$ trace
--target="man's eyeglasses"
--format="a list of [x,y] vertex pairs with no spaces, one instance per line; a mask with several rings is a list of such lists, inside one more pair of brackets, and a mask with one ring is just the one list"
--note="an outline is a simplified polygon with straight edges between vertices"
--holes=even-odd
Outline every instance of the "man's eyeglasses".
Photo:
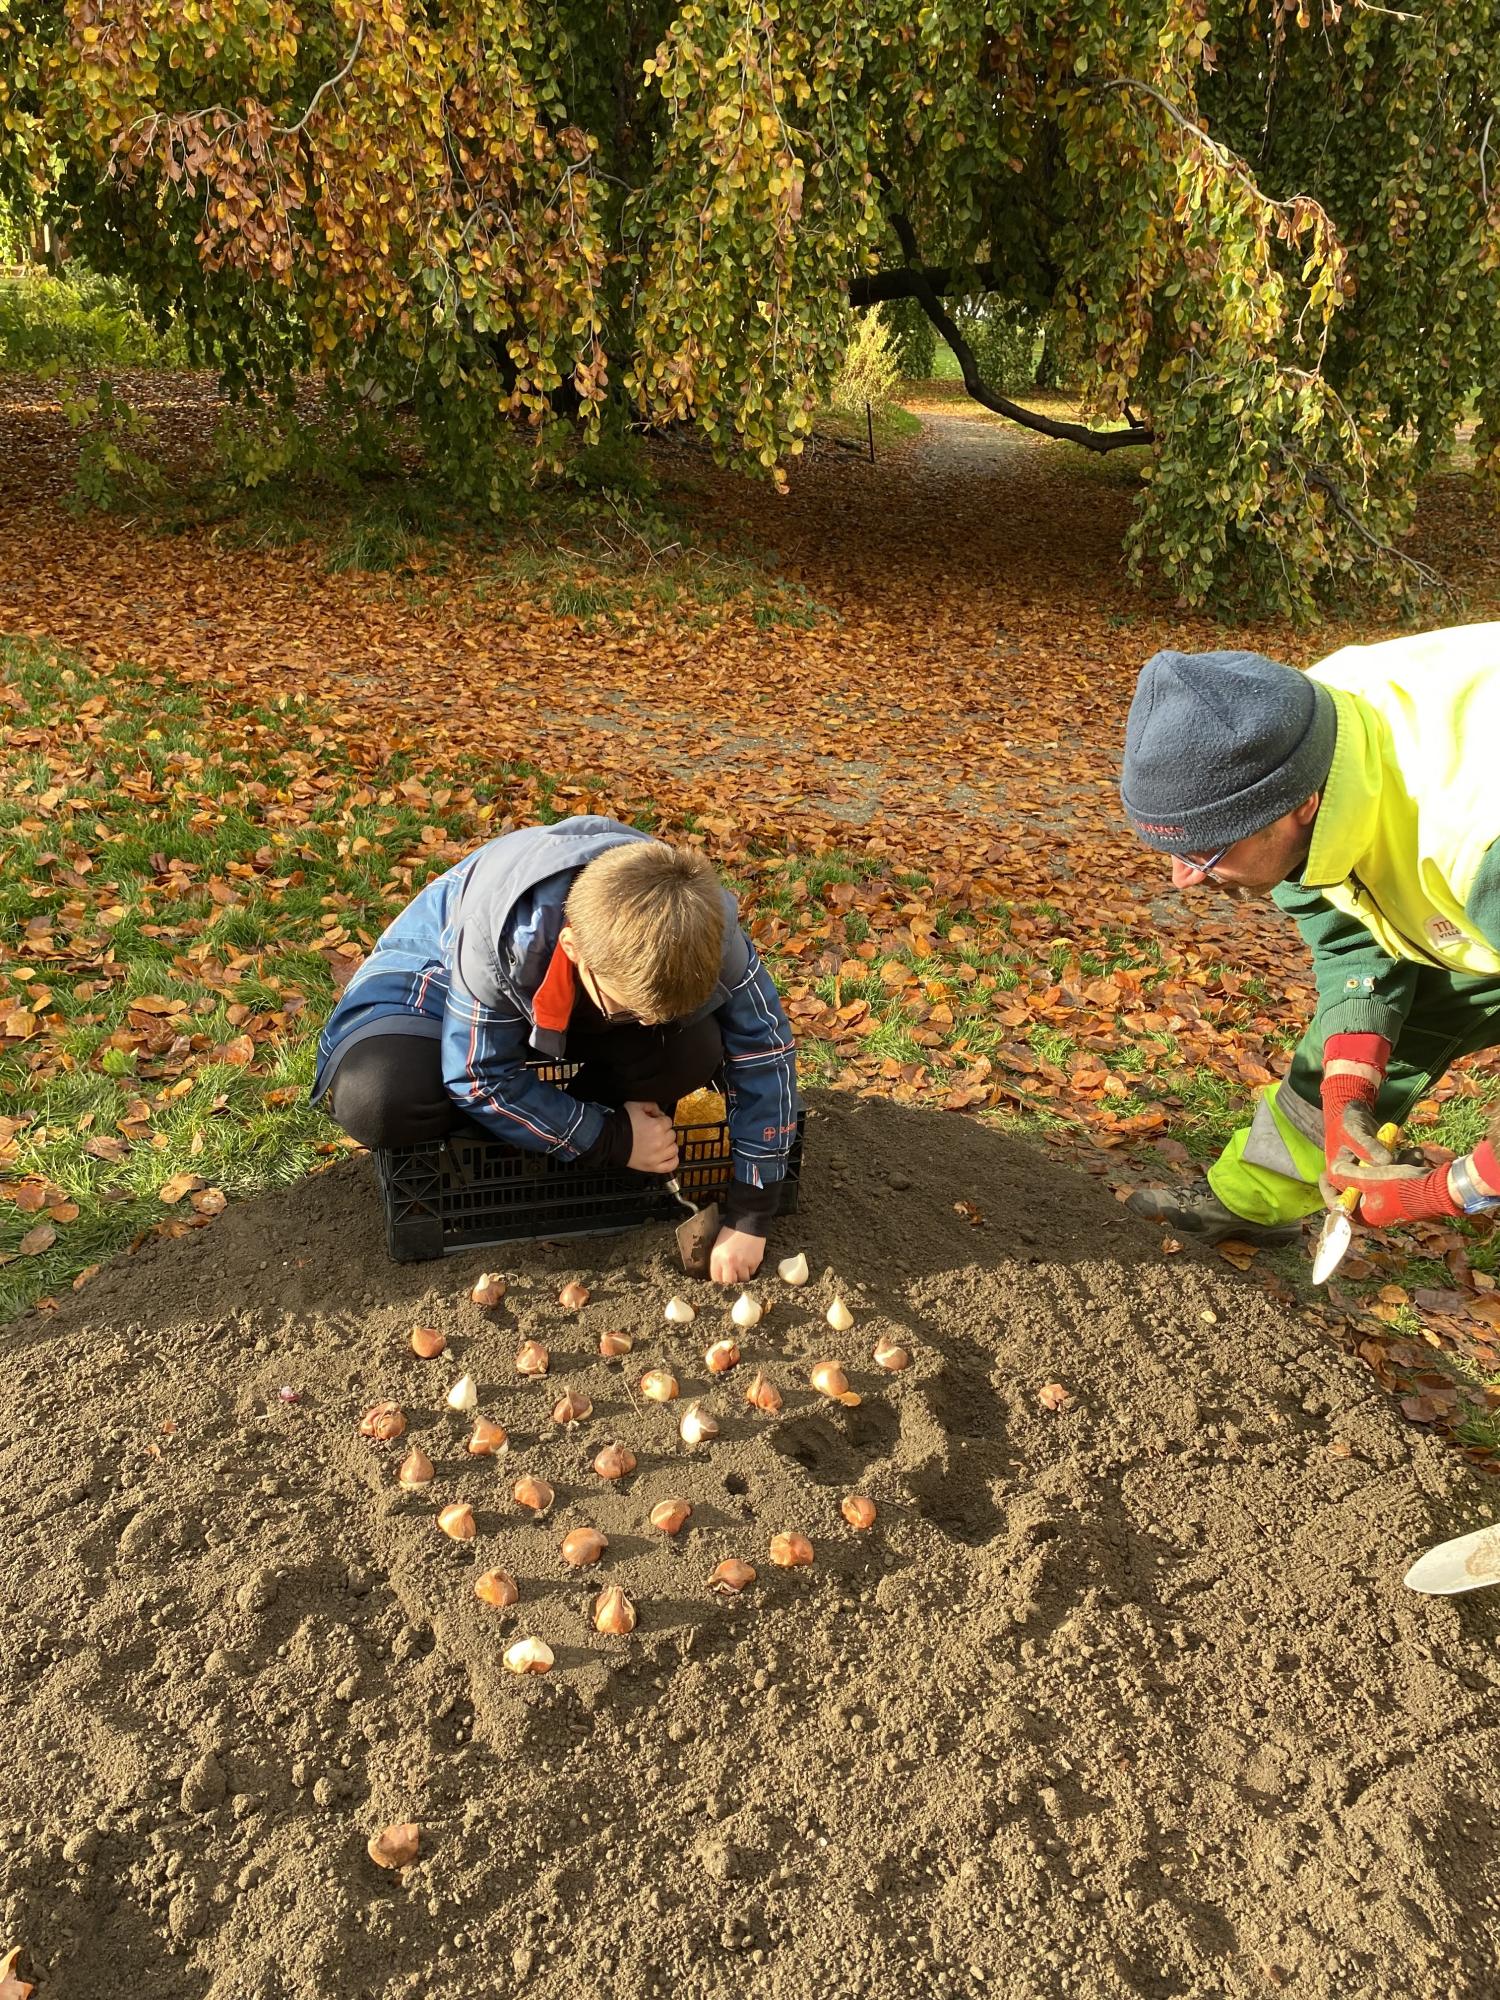
[[1206,877],[1218,866],[1234,843],[1228,843],[1211,856],[1205,857],[1193,855],[1174,855],[1173,857],[1192,873],[1200,877]]

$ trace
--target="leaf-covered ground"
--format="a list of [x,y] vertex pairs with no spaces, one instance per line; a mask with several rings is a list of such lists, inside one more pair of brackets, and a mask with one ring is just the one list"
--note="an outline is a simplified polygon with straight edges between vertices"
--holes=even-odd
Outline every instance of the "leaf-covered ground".
[[[0,494],[12,529],[0,550],[0,631],[13,635],[5,654],[6,921],[1,939],[1,1303],[45,1297],[143,1229],[199,1227],[232,1195],[299,1172],[336,1142],[299,1104],[314,1029],[337,985],[413,886],[487,833],[531,816],[600,808],[703,843],[740,890],[786,993],[813,1081],[1031,1122],[1121,1188],[1212,1154],[1297,1035],[1312,1005],[1307,963],[1289,925],[1203,897],[1179,898],[1121,824],[1114,788],[1125,711],[1139,663],[1158,646],[1250,645],[1298,661],[1379,629],[1374,623],[1301,633],[1184,615],[1131,589],[1119,554],[1135,473],[1123,455],[1098,463],[1018,433],[936,387],[916,403],[923,434],[868,463],[830,446],[801,468],[788,498],[724,479],[684,449],[656,450],[661,503],[539,516],[508,543],[457,537],[410,508],[294,534],[270,514],[158,524],[71,512],[72,443],[48,390],[14,377],[0,391]],[[1490,1243],[1471,1231],[1433,1230],[1363,1251],[1345,1270],[1374,1317],[1367,1357],[1417,1416],[1486,1440],[1489,1420],[1431,1359],[1440,1344],[1485,1376],[1500,1372],[1500,1320]],[[1465,617],[1493,616],[1500,597],[1500,536],[1459,470],[1436,482],[1422,521],[1420,551],[1468,588]],[[218,412],[202,378],[143,374],[129,384],[185,479],[201,459]],[[1500,1077],[1474,1064],[1417,1115],[1424,1139],[1470,1144]],[[1286,1257],[1267,1283],[1300,1284],[1303,1261]]]

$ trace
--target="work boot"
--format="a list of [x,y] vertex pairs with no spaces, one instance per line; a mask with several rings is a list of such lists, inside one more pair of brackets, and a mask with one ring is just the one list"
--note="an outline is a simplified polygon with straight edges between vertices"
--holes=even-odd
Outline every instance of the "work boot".
[[1297,1242],[1301,1234],[1300,1220],[1284,1224],[1257,1224],[1234,1213],[1218,1200],[1205,1180],[1185,1187],[1147,1187],[1136,1190],[1125,1204],[1133,1212],[1163,1225],[1172,1233],[1207,1248],[1230,1238],[1265,1247],[1279,1247]]

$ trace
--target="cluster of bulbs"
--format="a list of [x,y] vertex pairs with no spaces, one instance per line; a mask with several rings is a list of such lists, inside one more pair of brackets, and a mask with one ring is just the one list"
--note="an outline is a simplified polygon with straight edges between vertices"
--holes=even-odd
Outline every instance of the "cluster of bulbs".
[[[454,1381],[445,1398],[448,1410],[473,1422],[465,1449],[475,1457],[493,1456],[509,1449],[505,1428],[479,1414],[477,1384],[467,1372]],[[591,1621],[599,1633],[624,1637],[637,1626],[636,1608],[619,1584],[606,1584],[592,1602]],[[558,1552],[569,1568],[584,1569],[598,1565],[609,1545],[603,1532],[581,1525],[564,1535]],[[503,1666],[519,1675],[545,1674],[554,1664],[554,1652],[538,1635],[523,1635],[505,1649]],[[808,1379],[817,1393],[850,1407],[861,1402],[838,1361],[826,1358],[813,1364]],[[389,1401],[376,1404],[360,1421],[360,1435],[386,1443],[399,1439],[408,1427],[401,1407]],[[408,1494],[425,1495],[433,1485],[437,1470],[427,1452],[413,1445],[397,1466],[396,1481]],[[719,1434],[720,1424],[699,1399],[687,1401],[677,1424],[682,1442],[692,1450]],[[780,1567],[804,1567],[814,1562],[813,1543],[799,1531],[782,1531],[770,1537],[769,1559]],[[519,1601],[519,1586],[507,1571],[491,1568],[476,1579],[475,1594],[486,1605],[505,1610]],[[525,1473],[511,1487],[514,1504],[541,1520],[557,1498],[550,1483]],[[734,1557],[717,1564],[707,1586],[716,1595],[736,1596],[757,1579],[752,1564]],[[435,1519],[440,1532],[459,1543],[475,1540],[477,1527],[471,1504],[458,1499],[442,1506]],[[615,1482],[636,1469],[637,1457],[628,1447],[609,1441],[594,1455],[593,1471],[603,1481]],[[680,1399],[679,1382],[667,1367],[653,1366],[634,1385],[643,1399],[663,1405]],[[675,1536],[693,1514],[689,1500],[673,1496],[654,1504],[649,1524],[660,1532]],[[732,1335],[710,1341],[702,1360],[711,1377],[722,1377],[741,1363],[741,1347]],[[552,1404],[552,1421],[568,1430],[593,1414],[589,1396],[570,1387]],[[747,1384],[744,1400],[754,1409],[772,1415],[782,1409],[782,1392],[758,1369]],[[543,1377],[551,1365],[546,1343],[533,1338],[523,1342],[514,1360],[523,1376]],[[486,1273],[472,1286],[471,1299],[485,1311],[499,1307],[508,1289],[501,1273]],[[867,1496],[850,1494],[841,1501],[842,1517],[858,1531],[873,1526],[878,1509]],[[759,1325],[765,1309],[751,1293],[742,1290],[729,1314],[737,1333]],[[419,1358],[434,1359],[446,1351],[446,1338],[437,1328],[416,1327],[409,1339]],[[880,1340],[872,1359],[886,1373],[908,1368],[911,1354],[894,1342]],[[622,1358],[635,1346],[631,1334],[608,1330],[599,1337],[598,1350],[605,1359]],[[800,1252],[778,1264],[778,1276],[790,1287],[809,1282],[808,1259]],[[575,1279],[561,1287],[557,1302],[567,1311],[580,1311],[591,1296],[587,1287]],[[690,1302],[674,1295],[664,1307],[664,1320],[675,1327],[690,1324],[697,1314]],[[855,1323],[842,1296],[835,1296],[825,1316],[830,1328],[843,1333]]]

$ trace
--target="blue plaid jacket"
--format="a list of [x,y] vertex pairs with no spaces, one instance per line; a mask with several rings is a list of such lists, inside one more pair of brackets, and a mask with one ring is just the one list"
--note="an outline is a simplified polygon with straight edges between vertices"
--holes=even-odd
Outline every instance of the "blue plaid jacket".
[[[523,829],[485,844],[425,887],[384,932],[337,1002],[319,1039],[313,1100],[321,1098],[345,1049],[372,1034],[413,1033],[440,1038],[445,1086],[469,1118],[509,1143],[573,1160],[599,1139],[608,1113],[541,1080],[528,1065],[538,1058],[567,1059],[567,1008],[547,986],[572,881],[583,865],[617,844],[650,837],[611,819],[581,815],[549,826]],[[734,1176],[752,1186],[770,1187],[784,1177],[799,1109],[792,1031],[773,983],[739,922],[736,901],[726,890],[726,937],[718,985],[698,1015],[715,1015],[725,1047],[728,1114]]]

